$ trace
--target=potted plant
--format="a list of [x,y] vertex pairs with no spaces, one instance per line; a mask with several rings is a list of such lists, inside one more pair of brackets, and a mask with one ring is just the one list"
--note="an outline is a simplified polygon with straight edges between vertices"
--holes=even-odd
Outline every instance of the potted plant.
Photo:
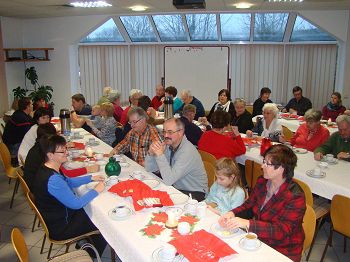
[[17,110],[18,108],[18,100],[26,96],[27,90],[22,88],[19,85],[18,87],[12,90],[14,98],[14,100],[12,104],[12,109]]

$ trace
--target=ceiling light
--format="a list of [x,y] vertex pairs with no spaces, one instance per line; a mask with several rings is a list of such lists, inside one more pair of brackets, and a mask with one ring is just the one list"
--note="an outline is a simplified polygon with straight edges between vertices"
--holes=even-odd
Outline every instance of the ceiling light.
[[303,2],[303,0],[266,0],[264,1],[273,2]]
[[131,10],[134,11],[138,12],[143,11],[144,11],[148,8],[145,6],[138,5],[130,7]]
[[112,5],[104,1],[84,1],[82,2],[73,2],[69,4],[73,6],[75,7],[86,8],[109,7],[112,6]]
[[245,2],[241,2],[241,3],[234,4],[235,7],[239,9],[247,9],[251,7],[252,5],[253,7],[253,4]]

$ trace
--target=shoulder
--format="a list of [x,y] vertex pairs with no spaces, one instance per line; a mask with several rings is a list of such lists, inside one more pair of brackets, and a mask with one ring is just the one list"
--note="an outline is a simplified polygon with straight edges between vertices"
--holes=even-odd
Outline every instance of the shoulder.
[[294,182],[295,181],[290,181],[287,188],[289,192],[293,198],[297,197],[298,198],[300,197],[305,198],[305,195],[303,190],[298,183]]

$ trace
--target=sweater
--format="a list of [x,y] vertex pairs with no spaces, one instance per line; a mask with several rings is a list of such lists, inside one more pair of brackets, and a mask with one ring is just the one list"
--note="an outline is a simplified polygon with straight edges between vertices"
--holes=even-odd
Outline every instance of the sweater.
[[296,110],[298,115],[303,116],[307,110],[312,108],[312,104],[310,100],[309,99],[305,97],[300,97],[302,98],[298,101],[294,98],[291,99],[285,107],[285,108],[288,112],[291,108],[292,109]]
[[322,119],[327,120],[330,118],[331,118],[331,121],[335,122],[337,117],[345,112],[346,108],[343,106],[341,106],[334,110],[330,109],[327,105],[323,107],[322,112]]
[[246,109],[245,111],[242,115],[238,116],[234,115],[231,122],[231,125],[236,126],[237,126],[240,133],[244,133],[245,134],[247,130],[251,130],[254,126],[253,122],[252,121],[252,116]]
[[19,160],[21,156],[23,160],[24,162],[26,158],[29,151],[34,145],[36,141],[37,136],[37,132],[38,126],[36,123],[35,125],[33,125],[25,135],[22,141],[18,151],[18,158]]
[[270,138],[273,142],[277,142],[279,141],[279,137],[282,133],[282,126],[279,119],[274,118],[276,119],[273,119],[268,129],[266,127],[265,119],[263,118],[259,121],[257,121],[256,126],[251,130],[254,132],[258,133],[259,136],[266,137]]
[[253,104],[253,110],[252,115],[253,117],[257,115],[261,115],[263,114],[262,111],[263,106],[267,103],[274,103],[269,99],[265,102],[260,99],[262,98],[258,98]]
[[21,143],[25,135],[29,130],[33,124],[33,120],[31,116],[26,114],[24,111],[18,110],[13,113],[13,114],[9,120],[6,124],[3,135],[2,139],[5,144],[8,145],[13,145]]
[[313,151],[319,146],[325,142],[329,137],[330,134],[328,129],[324,127],[321,125],[318,129],[309,140],[307,138],[309,134],[309,130],[305,122],[304,124],[300,125],[296,132],[293,136],[290,141],[291,145],[296,147],[303,148],[307,149],[309,151]]
[[[205,116],[205,112],[204,108],[202,104],[197,98],[193,96],[192,101],[189,103],[191,104],[195,106],[196,106],[196,113],[194,119],[197,120],[198,120],[199,117],[203,117]],[[181,111],[182,111],[184,106],[186,105],[184,104],[183,104],[180,110]]]
[[92,129],[94,133],[95,133],[97,137],[99,137],[102,141],[111,146],[115,139],[116,139],[115,135],[116,123],[116,119],[115,121],[114,117],[107,117],[105,118],[101,118],[100,121],[95,122],[93,127],[92,125]]
[[329,138],[326,142],[317,148],[315,149],[314,153],[318,153],[319,152],[323,154],[323,155],[328,154],[333,154],[335,158],[341,152],[350,152],[350,139],[346,140],[341,137],[339,133],[340,132],[334,132]]
[[200,138],[203,133],[203,131],[195,124],[189,121],[186,117],[183,116],[179,119],[184,123],[185,127],[185,133],[186,137],[193,145],[197,146]]
[[[230,102],[227,108],[227,110],[223,110],[227,112],[231,115],[231,123],[236,113],[235,111],[234,104],[231,102]],[[213,113],[217,110],[218,107],[216,106],[221,102],[216,102],[212,107],[208,115],[207,119],[210,123],[211,119],[211,117]]]
[[151,101],[151,105],[150,106],[154,108],[157,112],[159,108],[162,104],[161,99],[165,96],[158,97],[160,96],[154,96]]

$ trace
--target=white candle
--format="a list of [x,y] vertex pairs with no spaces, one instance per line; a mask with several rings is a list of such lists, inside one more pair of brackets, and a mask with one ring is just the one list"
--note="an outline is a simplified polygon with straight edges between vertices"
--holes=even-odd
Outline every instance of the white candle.
[[168,219],[167,224],[172,225],[174,225],[176,222],[175,214],[171,211],[169,211],[168,213],[167,211]]
[[88,157],[92,157],[93,155],[93,151],[91,147],[87,147],[85,151],[85,152]]
[[330,117],[328,120],[328,125],[331,125],[332,123],[332,121]]

